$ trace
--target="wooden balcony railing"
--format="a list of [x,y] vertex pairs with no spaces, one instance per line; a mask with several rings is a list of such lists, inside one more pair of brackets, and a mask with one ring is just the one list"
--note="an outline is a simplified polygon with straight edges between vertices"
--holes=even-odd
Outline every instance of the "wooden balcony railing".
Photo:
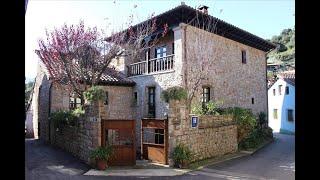
[[136,63],[130,64],[129,69],[129,76],[133,76],[146,74],[160,72],[171,70],[174,68],[174,55],[169,55],[165,57],[151,59],[147,61],[144,61]]

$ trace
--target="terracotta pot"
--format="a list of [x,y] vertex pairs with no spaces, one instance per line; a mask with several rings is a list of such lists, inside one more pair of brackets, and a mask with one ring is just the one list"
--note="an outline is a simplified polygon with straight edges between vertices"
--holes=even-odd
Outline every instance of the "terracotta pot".
[[105,170],[107,167],[107,161],[103,160],[96,160],[96,162],[98,170]]

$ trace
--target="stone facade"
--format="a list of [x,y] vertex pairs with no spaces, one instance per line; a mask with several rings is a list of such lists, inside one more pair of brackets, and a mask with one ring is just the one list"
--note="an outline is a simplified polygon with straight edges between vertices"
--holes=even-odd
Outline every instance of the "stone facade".
[[214,157],[236,152],[238,150],[237,135],[237,127],[234,120],[229,116],[214,116],[208,115],[199,117],[199,125],[195,128],[191,127],[191,116],[185,102],[183,101],[170,101],[169,117],[168,121],[169,141],[169,164],[172,165],[173,163],[170,155],[172,154],[174,147],[180,143],[185,145],[189,147],[194,154],[193,161]]
[[[199,68],[199,59],[198,57],[209,58],[209,63],[204,65],[210,66],[206,69],[207,73],[206,79],[201,82],[199,90],[196,94],[195,100],[200,100],[202,91],[201,86],[208,86],[212,88],[210,94],[211,100],[222,100],[225,107],[232,107],[237,106],[252,109],[254,113],[267,112],[267,90],[266,67],[266,63],[265,52],[240,43],[206,31],[197,28],[189,25],[181,24],[180,25],[185,34],[185,48],[183,51],[185,59],[183,59],[184,70],[187,71],[184,77],[185,85],[190,86],[191,79],[199,72],[194,68]],[[246,64],[242,64],[242,50],[246,51]],[[252,104],[252,98],[254,98],[254,104]]]
[[[174,47],[174,69],[168,72],[161,72],[153,74],[148,74],[128,77],[137,83],[133,91],[138,93],[138,102],[134,107],[136,123],[137,141],[137,145],[140,146],[140,122],[141,118],[147,117],[148,107],[148,87],[155,87],[156,92],[155,96],[156,112],[156,118],[165,118],[168,113],[168,104],[161,100],[161,95],[162,91],[170,87],[177,86],[191,86],[191,82],[194,74],[196,75],[199,62],[199,58],[195,56],[211,58],[212,62],[206,73],[208,74],[199,86],[198,90],[195,95],[194,101],[201,101],[202,86],[208,86],[211,88],[210,99],[216,101],[222,101],[224,107],[229,107],[238,106],[252,109],[255,114],[261,111],[267,112],[266,64],[265,52],[215,34],[181,23],[178,27],[174,28],[172,33],[159,40],[158,44],[155,47],[166,45],[168,56],[172,51],[172,47]],[[127,72],[127,67],[133,62],[128,59],[122,59],[119,68],[126,68],[122,72]],[[241,51],[245,49],[247,56],[247,63],[242,65],[241,58]],[[150,58],[154,57],[154,47],[150,52]],[[252,98],[254,98],[254,104],[252,104]]]

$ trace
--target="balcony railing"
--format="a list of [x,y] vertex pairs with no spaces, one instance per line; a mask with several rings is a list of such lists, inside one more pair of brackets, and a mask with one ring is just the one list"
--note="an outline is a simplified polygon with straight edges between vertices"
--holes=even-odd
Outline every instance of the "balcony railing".
[[129,76],[133,76],[147,74],[165,71],[172,70],[174,67],[174,55],[169,55],[165,57],[151,59],[149,60],[136,63],[130,64],[129,69]]

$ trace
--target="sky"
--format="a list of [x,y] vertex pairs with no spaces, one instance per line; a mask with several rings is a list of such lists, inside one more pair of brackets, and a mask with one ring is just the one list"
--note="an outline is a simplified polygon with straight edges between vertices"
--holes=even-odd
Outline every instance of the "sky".
[[61,27],[64,23],[71,24],[77,24],[82,19],[86,26],[92,27],[96,26],[100,29],[104,29],[108,34],[109,30],[118,30],[125,26],[129,16],[133,14],[135,18],[133,23],[135,24],[144,20],[153,13],[157,15],[180,5],[182,1],[187,5],[195,8],[202,4],[208,6],[208,10],[209,14],[265,39],[270,39],[274,35],[279,35],[283,29],[289,28],[293,28],[295,24],[295,0],[29,0],[25,17],[25,74],[27,81],[32,80],[36,77],[37,65],[39,59],[33,51],[39,47],[37,43],[40,38],[45,38],[45,29],[52,30],[56,27]]

